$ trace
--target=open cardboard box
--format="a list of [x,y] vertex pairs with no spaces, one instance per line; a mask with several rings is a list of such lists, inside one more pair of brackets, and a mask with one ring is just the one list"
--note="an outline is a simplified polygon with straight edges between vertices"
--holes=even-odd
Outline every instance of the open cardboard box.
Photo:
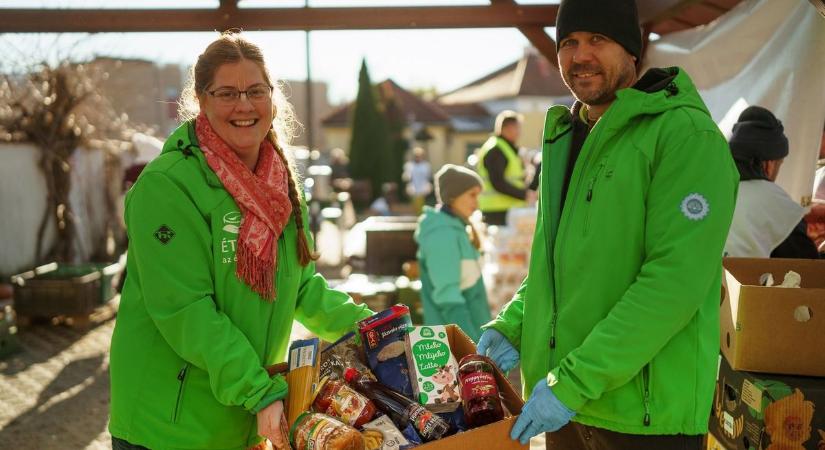
[[[517,441],[510,439],[509,434],[512,427],[523,406],[524,402],[505,376],[496,368],[495,375],[503,405],[505,409],[505,418],[500,421],[453,435],[448,437],[417,446],[415,450],[470,450],[485,449],[508,450],[527,450],[530,445],[522,445]],[[458,361],[466,355],[475,353],[476,347],[472,340],[459,328],[455,325],[447,325],[446,328],[452,353]],[[285,362],[268,368],[270,374],[283,373],[288,369]]]
[[[817,260],[789,259],[724,258],[726,294],[722,301],[720,314],[721,338],[721,350],[734,370],[798,375],[825,376],[825,358],[823,351],[825,344],[825,261]],[[760,275],[771,273],[777,285],[782,283],[786,273],[791,270],[801,274],[801,288],[764,287],[760,285]]]

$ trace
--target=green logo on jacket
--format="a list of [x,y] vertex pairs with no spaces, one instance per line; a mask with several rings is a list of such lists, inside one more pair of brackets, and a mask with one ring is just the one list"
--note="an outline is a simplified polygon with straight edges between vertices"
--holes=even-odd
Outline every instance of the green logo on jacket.
[[163,244],[165,245],[174,238],[175,232],[171,228],[166,225],[161,225],[154,233],[154,237]]

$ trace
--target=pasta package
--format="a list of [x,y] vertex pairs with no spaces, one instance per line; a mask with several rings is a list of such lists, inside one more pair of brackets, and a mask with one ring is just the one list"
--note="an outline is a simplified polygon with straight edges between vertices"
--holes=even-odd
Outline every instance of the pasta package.
[[285,376],[289,389],[286,406],[288,423],[293,424],[301,414],[309,409],[313,399],[312,394],[318,381],[319,369],[319,338],[294,341],[290,346],[288,355],[289,371]]
[[405,336],[412,325],[408,306],[397,304],[358,323],[360,333],[369,366],[379,381],[386,386],[410,398],[413,398],[413,390],[409,375],[409,371],[405,348]]

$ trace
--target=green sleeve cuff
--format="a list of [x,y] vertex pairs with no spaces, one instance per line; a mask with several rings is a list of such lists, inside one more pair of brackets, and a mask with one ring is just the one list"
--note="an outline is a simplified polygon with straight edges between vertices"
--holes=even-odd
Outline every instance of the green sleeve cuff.
[[559,401],[573,411],[578,411],[587,403],[587,399],[578,392],[574,383],[560,374],[562,368],[556,367],[548,373],[546,380],[553,393]]
[[249,410],[254,414],[256,414],[276,401],[283,399],[287,396],[288,390],[288,385],[283,376],[279,374],[277,374],[271,377],[272,384],[267,392],[257,404]]
[[499,332],[504,336],[505,336],[512,346],[521,353],[520,342],[521,331],[520,326],[518,327],[514,326],[499,318],[497,318],[481,326],[481,330],[494,329]]

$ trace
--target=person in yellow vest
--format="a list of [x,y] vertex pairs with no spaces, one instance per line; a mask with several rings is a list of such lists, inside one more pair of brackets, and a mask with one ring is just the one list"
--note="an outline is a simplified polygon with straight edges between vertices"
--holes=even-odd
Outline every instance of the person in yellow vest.
[[506,221],[506,213],[510,208],[526,206],[528,193],[525,181],[525,174],[524,165],[518,154],[516,144],[519,138],[521,131],[522,116],[510,110],[506,110],[497,115],[495,126],[495,134],[488,139],[479,150],[477,171],[483,181],[483,190],[479,198],[479,208],[483,214],[484,222],[490,225],[504,225]]

